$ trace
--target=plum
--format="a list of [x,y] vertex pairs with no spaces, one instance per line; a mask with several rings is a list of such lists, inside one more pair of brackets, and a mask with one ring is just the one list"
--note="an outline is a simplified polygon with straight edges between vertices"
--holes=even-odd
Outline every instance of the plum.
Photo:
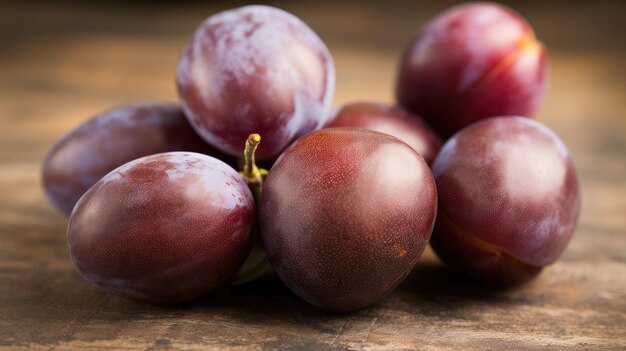
[[221,12],[206,19],[197,29],[185,48],[179,61],[176,79],[181,104],[194,127],[210,144],[231,155],[240,156],[243,150],[241,142],[251,133],[260,133],[265,141],[257,152],[257,157],[262,159],[275,157],[293,141],[302,135],[322,127],[326,120],[334,91],[335,77],[333,60],[325,44],[306,24],[296,17],[282,10],[267,6],[252,5]]
[[535,36],[533,29],[521,16],[505,6],[485,2],[458,5],[437,16],[425,25],[419,35],[411,42],[402,59],[397,80],[396,95],[399,104],[424,118],[442,138],[447,138],[460,129],[478,120],[494,116],[515,115],[532,117],[543,100],[548,82],[547,61],[545,49]]
[[396,137],[405,142],[420,154],[430,166],[442,144],[441,140],[421,118],[411,113],[400,107],[387,105],[382,103],[368,102],[358,102],[342,106],[336,113],[331,121],[326,124],[325,128],[337,127],[352,127],[363,128],[388,134]]
[[435,221],[436,209],[436,191],[432,174],[423,158],[407,144],[390,135],[359,128],[329,128],[308,134],[295,142],[277,160],[266,179],[259,206],[261,235],[269,262],[283,282],[296,294],[313,305],[332,311],[345,311],[361,308],[383,297],[402,281],[415,265],[427,244]]
[[197,135],[185,117],[180,107],[172,103],[145,101],[118,106],[101,113],[68,133],[58,140],[48,153],[43,164],[43,185],[49,200],[62,212],[69,215],[79,198],[93,185],[106,174],[125,163],[144,156],[171,151],[191,151],[207,154],[218,158],[234,166],[237,162],[236,158],[224,154],[213,148]]
[[447,263],[483,281],[500,285],[509,285],[522,283],[537,275],[542,268],[558,259],[573,235],[579,214],[580,200],[577,174],[570,152],[556,134],[537,121],[523,117],[507,116],[486,119],[461,130],[445,143],[432,167],[437,186],[439,202],[438,216],[431,242],[433,249]]
[[247,185],[236,171],[222,161],[202,154],[183,152],[170,152],[145,157],[129,162],[106,175],[82,196],[71,214],[67,234],[67,241],[72,262],[79,273],[92,284],[126,298],[161,305],[181,303],[201,297],[228,282],[242,265],[250,249],[256,209],[253,196]]

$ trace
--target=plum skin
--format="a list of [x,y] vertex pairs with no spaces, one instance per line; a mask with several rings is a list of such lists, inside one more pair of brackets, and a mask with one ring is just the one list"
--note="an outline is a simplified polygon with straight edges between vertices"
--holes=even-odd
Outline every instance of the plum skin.
[[290,289],[303,299],[320,308],[332,311],[347,311],[362,308],[383,297],[402,281],[414,266],[426,246],[434,224],[436,212],[436,189],[430,169],[421,156],[405,143],[389,135],[359,128],[330,128],[314,132],[297,140],[278,159],[266,180],[259,206],[261,234],[268,259],[277,274]]
[[547,55],[543,46],[536,38],[532,28],[521,16],[505,6],[486,2],[456,5],[428,22],[406,50],[401,62],[396,87],[396,95],[398,104],[423,117],[441,137],[447,138],[465,126],[484,118],[508,115],[532,117],[543,100],[548,82],[548,72]]
[[420,154],[430,166],[433,161],[442,144],[441,140],[429,126],[419,117],[398,106],[392,106],[381,103],[369,102],[358,102],[342,106],[336,113],[331,121],[326,124],[324,128],[341,127],[350,127],[363,128],[388,134],[396,137],[405,142]]
[[196,134],[178,105],[166,102],[143,101],[115,107],[101,113],[61,137],[49,151],[43,163],[42,182],[46,193],[51,202],[64,214],[69,215],[79,198],[93,185],[106,174],[129,161],[148,155],[172,151],[189,151],[207,154],[218,158],[234,166],[237,162],[235,158],[225,155],[210,146]]
[[208,293],[226,283],[242,265],[250,249],[255,218],[255,204],[251,192],[237,172],[221,161],[205,155],[185,152],[171,152],[144,157],[123,165],[102,178],[79,200],[70,217],[67,234],[67,241],[72,261],[78,272],[90,283],[126,298],[158,305],[169,305],[190,301]]
[[250,133],[260,133],[264,140],[257,150],[257,159],[263,159],[275,157],[294,140],[307,133],[322,127],[326,120],[334,91],[335,79],[334,63],[328,49],[320,38],[300,19],[282,10],[268,6],[252,5],[221,12],[209,17],[199,26],[183,51],[178,65],[176,80],[180,101],[187,116],[198,133],[212,145],[229,154],[239,156],[244,151],[242,142]]
[[444,262],[481,280],[498,285],[512,285],[526,282],[535,276],[546,266],[556,261],[564,250],[574,232],[578,219],[580,204],[579,185],[575,166],[569,151],[557,135],[539,122],[524,117],[506,116],[486,119],[461,130],[445,143],[432,167],[437,186],[439,202],[438,216],[431,242],[432,247]]

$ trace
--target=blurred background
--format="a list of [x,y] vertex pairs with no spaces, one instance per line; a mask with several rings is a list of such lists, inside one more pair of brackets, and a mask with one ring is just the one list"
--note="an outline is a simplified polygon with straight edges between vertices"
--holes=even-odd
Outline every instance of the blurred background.
[[[123,301],[88,286],[73,272],[64,241],[67,220],[47,202],[40,185],[40,166],[45,153],[60,136],[98,112],[123,103],[139,100],[177,100],[173,77],[181,49],[201,20],[218,11],[246,4],[238,1],[5,1],[0,1],[0,279],[12,279],[13,286],[0,281],[0,327],[15,325],[4,332],[18,340],[38,336],[43,340],[56,340],[75,331],[99,314],[91,311],[94,305],[110,320],[131,320],[123,311],[133,311],[149,322],[155,318],[148,307]],[[583,194],[581,217],[576,235],[559,263],[542,275],[538,284],[510,294],[499,295],[502,309],[493,319],[504,321],[499,327],[513,337],[520,331],[507,320],[512,305],[519,316],[541,317],[536,325],[528,325],[527,334],[538,330],[558,339],[569,334],[558,327],[564,315],[581,322],[577,329],[598,332],[599,339],[624,335],[618,326],[603,325],[604,316],[587,311],[583,318],[575,306],[609,312],[626,308],[623,281],[626,239],[626,1],[504,1],[530,22],[548,50],[552,76],[548,96],[537,118],[560,135],[572,151],[579,170]],[[337,75],[335,105],[361,100],[393,102],[397,64],[406,45],[428,19],[458,1],[309,1],[263,1],[291,12],[309,24],[327,44],[335,60]],[[483,309],[474,316],[453,298],[438,300],[437,295],[457,296],[459,290],[475,291],[474,301],[483,293],[435,271],[431,289],[407,282],[386,301],[412,301],[417,290],[421,299],[435,300],[435,304],[389,315],[408,319],[427,329],[435,322],[445,325],[449,334],[433,333],[443,345],[451,332],[466,337],[467,328],[484,329]],[[329,330],[315,331],[332,341],[336,323],[357,342],[363,336],[356,329],[367,329],[371,318],[351,319],[356,333],[349,334],[350,323],[326,316],[317,322],[323,327],[332,324]],[[256,303],[233,299],[224,303],[228,318],[250,315],[240,302],[255,310]],[[19,309],[19,302],[42,301],[43,307],[31,313]],[[312,313],[304,309],[297,322],[306,333]],[[264,299],[282,307],[285,292]],[[92,334],[108,329],[113,338],[123,333],[94,324]],[[141,338],[145,329],[127,324],[126,328]],[[421,267],[438,264],[430,251]],[[58,322],[69,327],[60,331],[45,327]],[[450,330],[447,318],[458,318],[461,322]],[[555,307],[551,315],[543,313],[545,305]],[[229,336],[246,338],[234,328]],[[604,292],[593,295],[596,286],[604,286]],[[426,312],[440,305],[439,315]],[[65,319],[58,317],[68,311],[75,311]],[[80,302],[62,296],[84,297]],[[595,275],[600,264],[605,275]],[[479,332],[470,338],[488,338]],[[389,331],[389,340],[395,340],[394,330]],[[255,320],[261,329],[266,320]],[[448,309],[452,302],[459,314]],[[287,315],[280,322],[291,321]]]

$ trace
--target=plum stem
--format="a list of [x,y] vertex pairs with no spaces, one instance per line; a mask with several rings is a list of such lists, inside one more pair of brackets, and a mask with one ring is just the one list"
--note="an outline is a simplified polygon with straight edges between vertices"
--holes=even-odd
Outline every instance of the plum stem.
[[243,154],[244,157],[243,170],[239,173],[248,185],[252,192],[257,202],[258,202],[262,189],[263,183],[268,174],[268,171],[264,169],[258,168],[255,162],[255,152],[261,140],[261,135],[254,133],[247,138]]
[[[246,141],[243,155],[244,157],[243,170],[239,173],[250,189],[258,206],[263,186],[264,181],[268,174],[267,170],[257,167],[255,160],[255,152],[261,140],[261,135],[254,133],[249,135]],[[270,270],[270,265],[262,248],[255,254],[255,246],[252,251],[237,274],[235,281],[230,284],[239,285],[254,280]]]

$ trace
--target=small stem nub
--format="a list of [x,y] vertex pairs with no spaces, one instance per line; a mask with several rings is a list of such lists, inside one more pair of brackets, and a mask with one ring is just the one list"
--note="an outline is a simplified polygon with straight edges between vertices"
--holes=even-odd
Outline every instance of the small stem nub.
[[240,173],[250,188],[258,202],[262,188],[263,182],[268,173],[267,170],[258,168],[255,162],[255,152],[261,140],[261,135],[254,133],[249,135],[246,141],[243,155],[244,157],[243,169]]
[[244,159],[243,170],[242,175],[247,178],[254,179],[259,177],[259,170],[255,163],[255,152],[261,140],[261,136],[255,133],[254,134],[250,134],[245,144],[244,155]]

